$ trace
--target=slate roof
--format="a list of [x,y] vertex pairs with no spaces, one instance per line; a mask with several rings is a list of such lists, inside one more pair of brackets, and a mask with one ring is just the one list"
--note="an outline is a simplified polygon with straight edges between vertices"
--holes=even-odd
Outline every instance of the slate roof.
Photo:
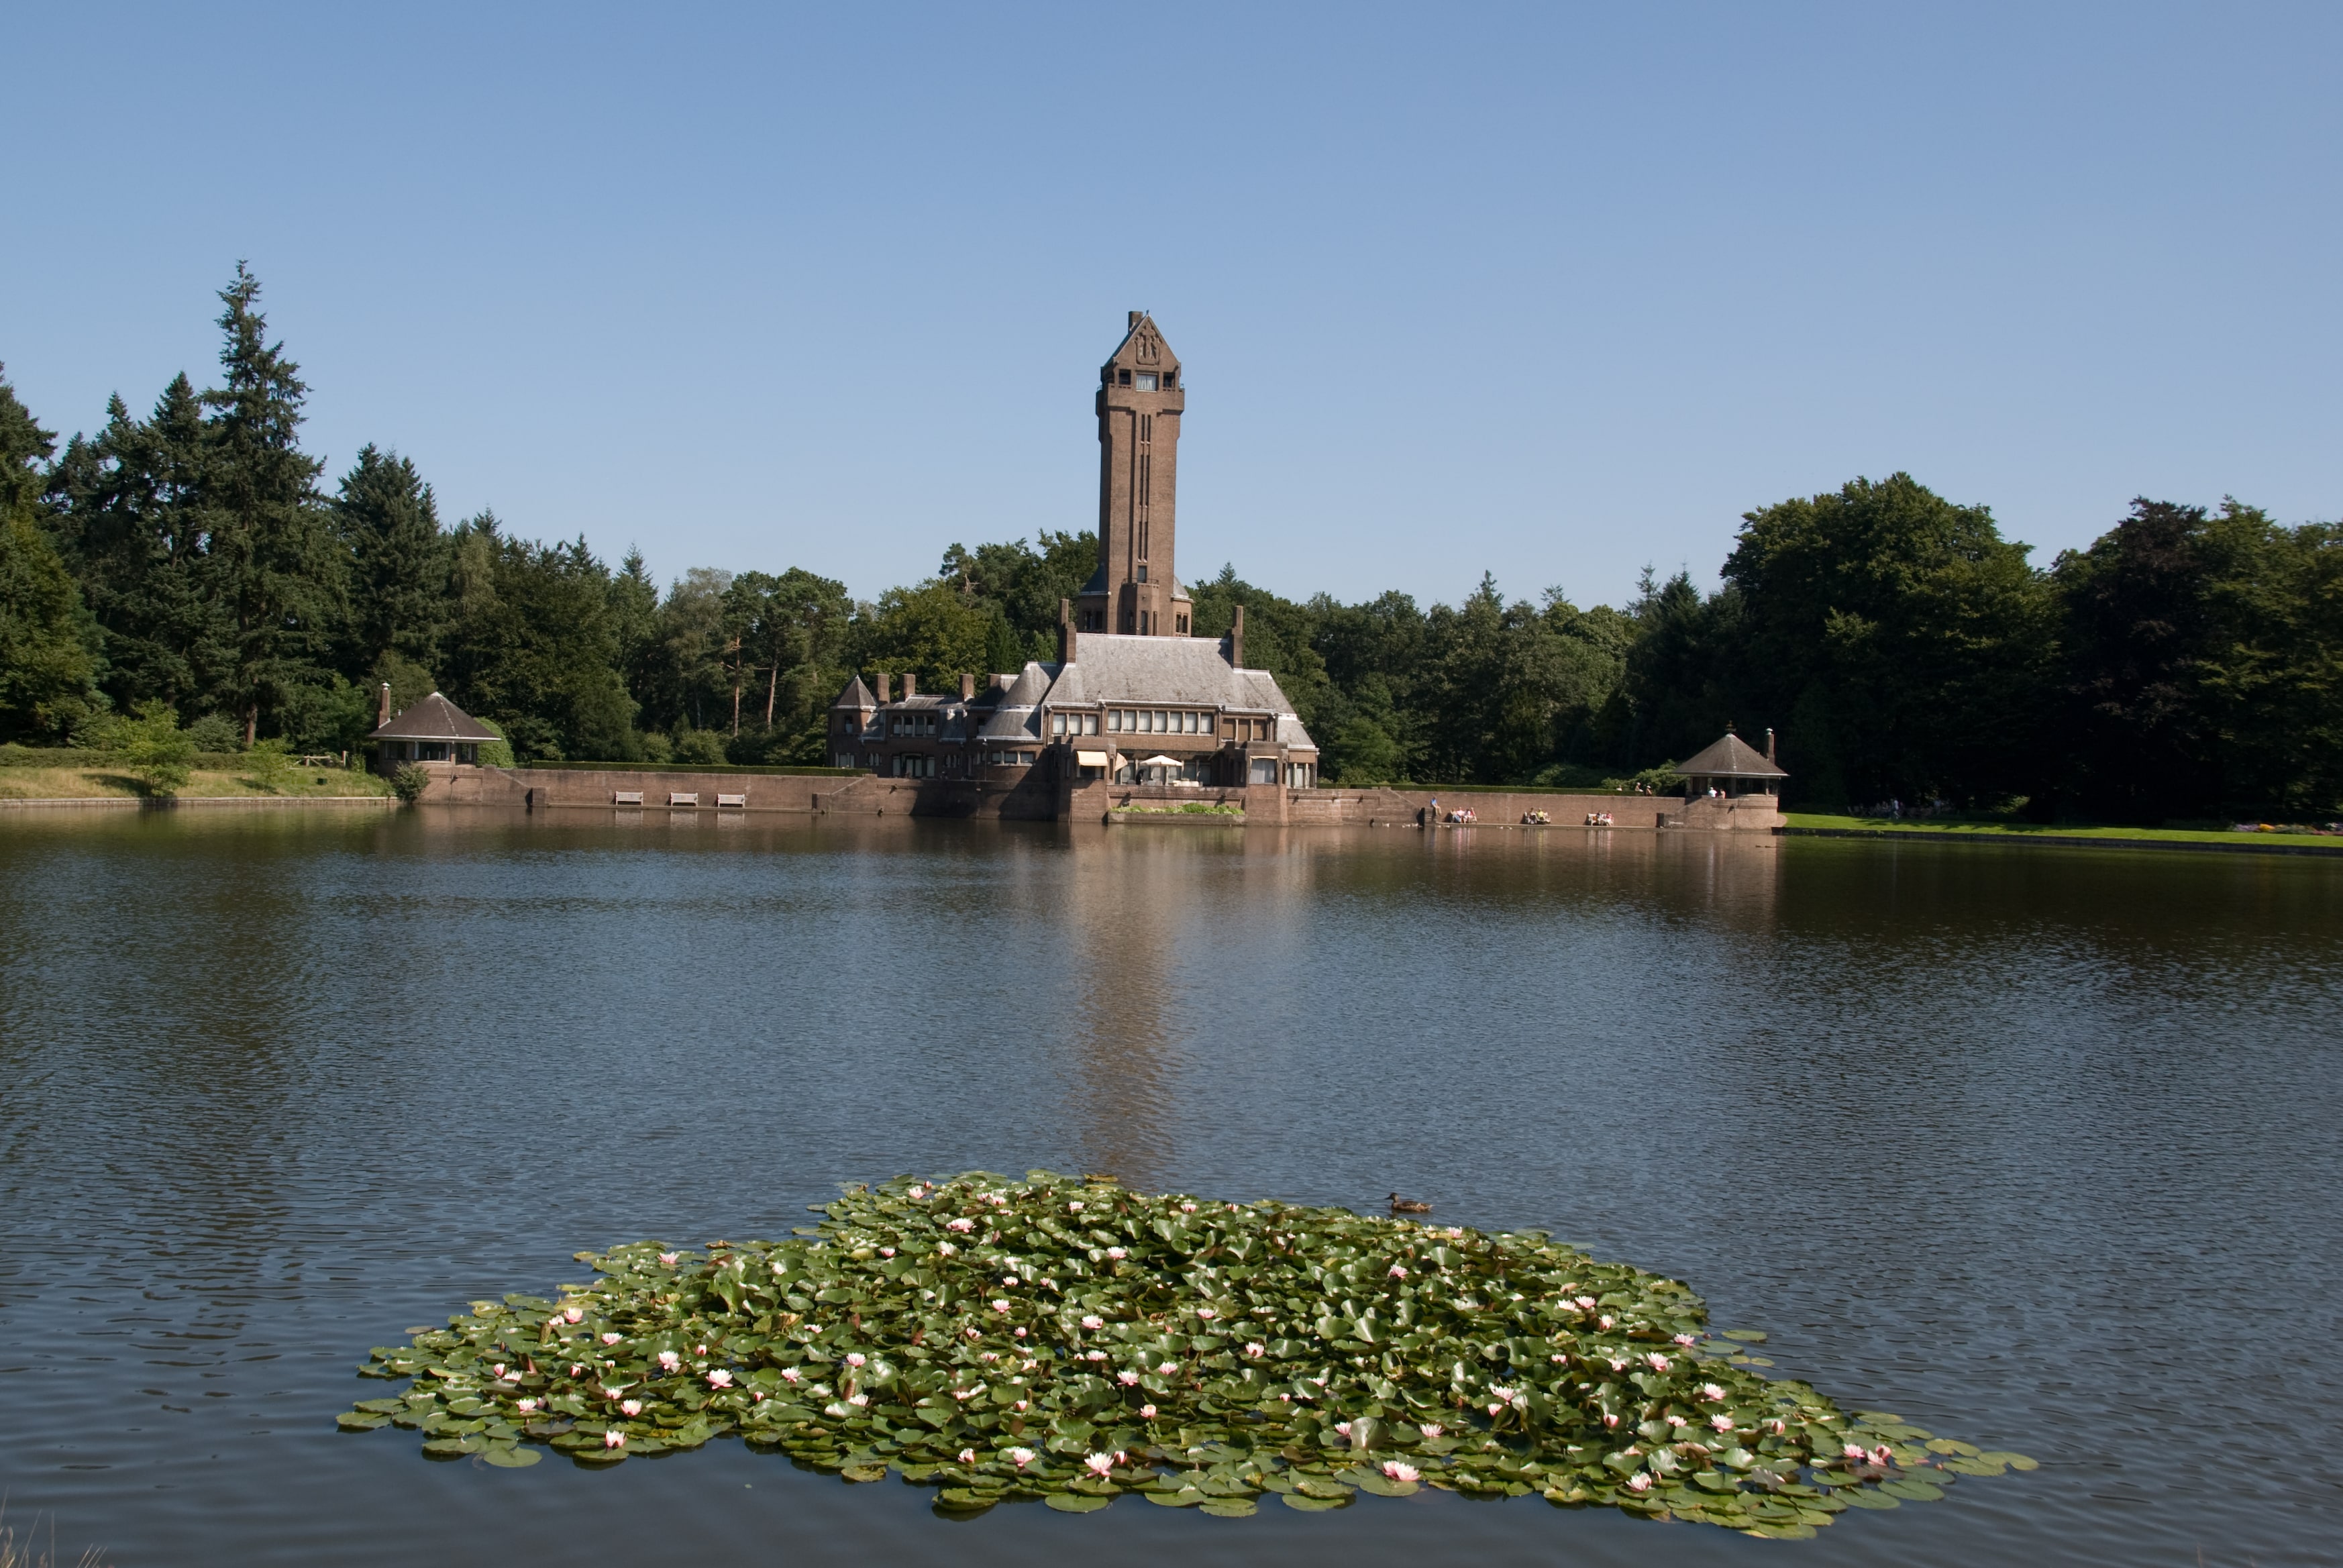
[[1725,737],[1676,766],[1675,771],[1687,777],[1731,778],[1787,778],[1788,774],[1729,731]]
[[1263,670],[1232,668],[1227,661],[1227,640],[1084,633],[1076,639],[1076,660],[1059,668],[1045,701],[1051,709],[1128,703],[1136,706],[1190,705],[1212,709],[1269,713],[1277,719],[1277,740],[1295,749],[1317,749],[1273,677]]
[[1040,706],[1060,668],[1030,661],[1001,698],[997,709],[979,729],[979,739],[1025,741],[1038,739],[1041,734]]
[[832,709],[870,709],[878,706],[875,695],[857,674],[832,704]]
[[371,732],[369,739],[443,741],[471,743],[500,739],[497,733],[470,717],[436,690]]

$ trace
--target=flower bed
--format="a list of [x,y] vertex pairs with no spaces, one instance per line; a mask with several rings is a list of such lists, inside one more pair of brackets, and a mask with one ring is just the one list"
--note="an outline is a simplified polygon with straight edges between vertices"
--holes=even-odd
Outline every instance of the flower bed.
[[1243,805],[1195,801],[1156,805],[1126,803],[1110,808],[1116,815],[1207,816],[1242,817],[1245,810]]
[[1017,1497],[1089,1513],[1126,1493],[1225,1516],[1251,1514],[1264,1496],[1305,1512],[1433,1487],[1621,1508],[1775,1536],[1805,1536],[1845,1510],[1938,1498],[1954,1477],[2034,1468],[2032,1460],[1938,1438],[1883,1412],[1845,1413],[1805,1382],[1765,1377],[1750,1331],[1711,1336],[1701,1300],[1681,1282],[1591,1258],[1534,1231],[1488,1233],[1268,1201],[1233,1204],[1035,1171],[1021,1182],[986,1173],[853,1189],[793,1239],[669,1249],[650,1241],[579,1256],[603,1277],[544,1297],[511,1295],[372,1355],[368,1376],[414,1380],[405,1395],[360,1401],[340,1425],[420,1429],[427,1454],[534,1464],[546,1445],[591,1465],[697,1446],[728,1432],[858,1482],[888,1474],[940,1488],[939,1509],[970,1513]]

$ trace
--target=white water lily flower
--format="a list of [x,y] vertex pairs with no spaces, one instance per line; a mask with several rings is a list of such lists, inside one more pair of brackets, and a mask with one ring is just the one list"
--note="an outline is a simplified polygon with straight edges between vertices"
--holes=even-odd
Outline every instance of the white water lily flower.
[[850,1352],[845,1358],[846,1364],[851,1367],[860,1368],[867,1364],[867,1359],[861,1352]]
[[1421,1473],[1413,1466],[1400,1461],[1385,1461],[1382,1467],[1383,1473],[1391,1480],[1401,1483],[1413,1483],[1419,1480]]
[[1081,1319],[1081,1325],[1084,1330],[1094,1331],[1103,1328],[1103,1319],[1094,1315],[1086,1315]]
[[707,1373],[707,1380],[712,1389],[724,1389],[729,1387],[733,1380],[733,1373],[728,1370],[717,1369]]
[[606,1345],[615,1345],[619,1342],[623,1336],[614,1332],[607,1332],[599,1336],[601,1342]]
[[1443,1435],[1445,1428],[1439,1423],[1428,1422],[1423,1424],[1419,1429],[1424,1439],[1436,1439]]
[[521,1412],[526,1414],[533,1412],[537,1409],[538,1401],[531,1397],[523,1397],[516,1401],[516,1408]]
[[974,1464],[977,1460],[976,1452],[971,1448],[965,1448],[958,1454],[958,1462],[964,1465]]
[[657,1360],[662,1371],[670,1373],[676,1372],[680,1369],[681,1358],[678,1352],[671,1351],[663,1351],[658,1353]]
[[624,1414],[629,1417],[639,1416],[644,1407],[639,1400],[629,1399],[621,1402],[619,1408]]
[[1085,1455],[1084,1465],[1094,1474],[1102,1478],[1111,1474],[1116,1462],[1113,1455],[1101,1452],[1094,1452]]
[[613,1430],[607,1430],[604,1434],[605,1449],[618,1449],[625,1446],[626,1439],[625,1433]]
[[1010,1448],[1004,1455],[1021,1469],[1036,1456],[1034,1451],[1021,1446]]
[[1127,1250],[1120,1246],[1111,1246],[1105,1250],[1105,1256],[1111,1260],[1121,1261],[1128,1257]]
[[1151,1403],[1144,1403],[1140,1408],[1140,1414],[1142,1419],[1149,1420],[1154,1419],[1157,1413],[1157,1407]]

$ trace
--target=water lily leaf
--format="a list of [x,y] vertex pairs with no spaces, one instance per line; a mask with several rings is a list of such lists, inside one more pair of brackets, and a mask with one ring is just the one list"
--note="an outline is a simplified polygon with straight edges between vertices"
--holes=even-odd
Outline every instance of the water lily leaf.
[[1941,1499],[1945,1494],[1941,1488],[1929,1483],[1912,1479],[1897,1479],[1882,1483],[1882,1490],[1891,1495],[1910,1501],[1934,1501]]
[[1976,1456],[1982,1461],[2000,1463],[2014,1471],[2029,1472],[2038,1468],[2038,1462],[2024,1454],[2007,1451],[1987,1451]]
[[[405,1398],[358,1402],[338,1425],[416,1427],[435,1459],[480,1453],[505,1468],[531,1462],[524,1433],[589,1464],[697,1447],[727,1432],[855,1483],[887,1475],[939,1485],[941,1513],[978,1513],[1010,1496],[1086,1513],[1132,1489],[1159,1504],[1241,1517],[1267,1492],[1306,1512],[1435,1486],[1475,1496],[1525,1495],[1777,1533],[1810,1530],[1848,1507],[1896,1507],[1901,1499],[1830,1460],[1849,1442],[1891,1448],[1904,1496],[1935,1495],[1953,1478],[2034,1463],[1934,1435],[1885,1412],[1846,1415],[1806,1383],[1766,1377],[1758,1330],[1709,1337],[1703,1305],[1688,1287],[1527,1231],[1491,1234],[1264,1201],[1241,1207],[1032,1171],[1022,1181],[979,1173],[850,1186],[809,1227],[779,1240],[711,1243],[699,1253],[651,1241],[581,1253],[595,1280],[488,1302],[370,1355],[367,1375],[412,1381]],[[1714,1408],[1746,1440],[1701,1456],[1664,1418],[1703,1421]],[[1419,1481],[1393,1481],[1383,1462],[1415,1466]]]
[[1729,1340],[1748,1343],[1761,1343],[1765,1342],[1768,1336],[1765,1332],[1746,1329],[1735,1329],[1724,1332],[1722,1337]]
[[482,1457],[487,1463],[504,1468],[524,1468],[538,1463],[542,1458],[542,1452],[535,1447],[504,1444],[492,1444],[483,1452]]

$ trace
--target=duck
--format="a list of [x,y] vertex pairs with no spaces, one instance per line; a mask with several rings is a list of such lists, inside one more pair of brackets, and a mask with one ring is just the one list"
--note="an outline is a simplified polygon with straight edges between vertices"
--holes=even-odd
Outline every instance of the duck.
[[1392,1213],[1431,1213],[1433,1206],[1428,1202],[1403,1198],[1394,1191],[1389,1195],[1389,1204]]

